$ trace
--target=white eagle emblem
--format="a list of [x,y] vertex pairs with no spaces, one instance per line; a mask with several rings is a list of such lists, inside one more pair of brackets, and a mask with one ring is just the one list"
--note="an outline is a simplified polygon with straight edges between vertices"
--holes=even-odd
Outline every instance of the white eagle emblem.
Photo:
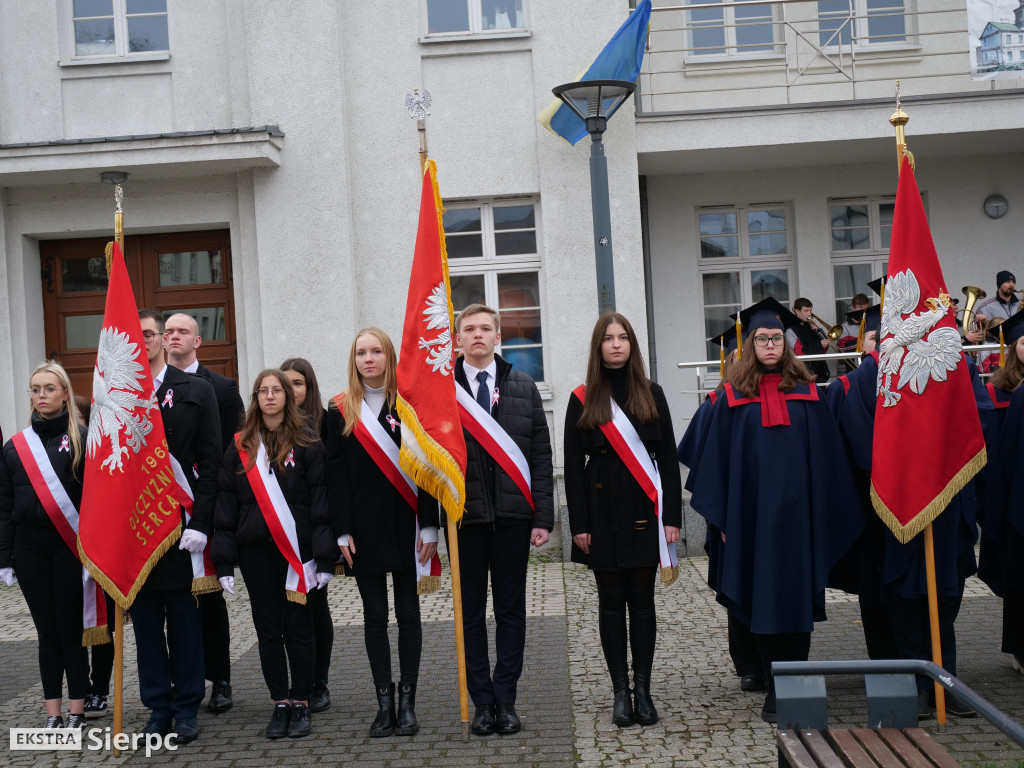
[[[951,302],[948,294],[942,291],[937,298],[927,298],[924,302],[930,309],[913,315],[920,302],[920,285],[910,269],[895,275],[886,282],[879,335],[882,340],[879,349],[878,391],[884,396],[883,407],[895,406],[903,396],[897,391],[908,385],[913,394],[923,394],[929,380],[945,381],[949,373],[957,368],[962,358],[962,349],[959,331],[951,326],[934,327],[948,315]],[[894,389],[891,378],[898,374],[899,378]]]
[[426,301],[426,308],[423,312],[427,330],[443,329],[437,337],[431,340],[420,337],[419,342],[419,348],[428,350],[426,361],[432,368],[435,373],[439,371],[446,376],[452,372],[452,341],[450,324],[449,301],[443,280],[434,289]]
[[[101,447],[105,436],[110,438],[111,452],[101,464],[101,468],[108,468],[111,473],[116,469],[123,471],[123,456],[127,456],[129,447],[137,454],[146,444],[145,436],[153,430],[147,415],[149,411],[158,408],[155,391],[147,398],[143,396],[144,367],[136,360],[138,345],[130,341],[128,334],[113,328],[102,328],[100,336],[93,383],[93,402],[87,440],[87,457],[92,458]],[[126,435],[126,447],[121,444],[122,429]]]

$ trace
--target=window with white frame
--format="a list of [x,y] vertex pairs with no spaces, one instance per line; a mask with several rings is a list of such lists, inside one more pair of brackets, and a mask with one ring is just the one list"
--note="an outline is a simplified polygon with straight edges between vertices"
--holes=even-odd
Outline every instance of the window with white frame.
[[426,26],[427,36],[442,36],[476,34],[490,34],[526,30],[525,0],[421,0],[425,3]]
[[69,40],[68,53],[75,59],[99,59],[143,57],[169,51],[167,0],[65,0]]
[[857,46],[899,45],[906,42],[906,25],[904,0],[818,0],[819,44],[824,47],[850,46],[851,42]]
[[[788,206],[781,203],[763,205],[704,208],[698,210],[698,228],[700,240],[699,268],[702,286],[702,299],[705,339],[723,332],[734,322],[729,316],[744,307],[771,296],[787,306],[790,300],[790,274],[792,262],[792,248],[789,227],[791,216]],[[708,341],[707,350],[709,357],[717,357],[719,348]]]
[[[690,56],[738,56],[753,54],[761,55],[775,51],[775,29],[772,5],[745,2],[734,6],[730,3],[721,7],[701,8],[689,11]],[[689,0],[690,5],[703,5],[705,0]]]
[[873,304],[878,301],[868,287],[869,282],[886,274],[891,237],[895,200],[894,196],[875,196],[849,199],[833,199],[829,201],[829,224],[831,236],[830,252],[833,269],[837,322],[841,323],[850,306],[850,299],[858,293],[864,293]]
[[541,273],[542,261],[539,249],[537,203],[533,200],[489,200],[467,202],[447,203],[443,218],[450,276],[452,305],[456,314],[470,304],[483,303],[499,311],[501,336],[499,353],[516,368],[539,382],[545,381],[544,348],[541,291]]

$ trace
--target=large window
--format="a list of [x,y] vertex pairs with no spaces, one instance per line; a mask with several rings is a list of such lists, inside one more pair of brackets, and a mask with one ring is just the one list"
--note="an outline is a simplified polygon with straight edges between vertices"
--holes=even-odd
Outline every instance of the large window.
[[167,52],[169,48],[167,0],[64,0],[69,28],[68,53],[75,59],[97,59],[150,57],[155,53]]
[[449,263],[453,307],[456,314],[471,303],[484,303],[498,311],[501,322],[500,354],[517,368],[539,382],[545,379],[541,290],[541,258],[539,250],[537,205],[532,199],[449,203],[443,219]]
[[829,224],[831,235],[831,256],[833,267],[837,322],[841,323],[853,295],[864,292],[874,304],[877,299],[867,287],[868,282],[886,274],[895,203],[893,195],[850,199],[834,199],[829,201]]
[[[790,299],[791,240],[788,229],[790,218],[788,207],[779,203],[767,205],[705,208],[698,210],[698,224],[700,239],[700,268],[705,338],[721,333],[733,322],[729,316],[743,307],[770,296],[787,305]],[[719,348],[709,342],[707,348],[708,357],[717,356]]]
[[[711,56],[755,54],[761,55],[775,50],[774,20],[772,6],[768,4],[752,4],[745,2],[741,5],[712,8],[702,8],[689,11],[690,44],[692,56]],[[689,0],[691,5],[703,4],[703,0]]]
[[425,5],[427,36],[441,36],[475,34],[490,34],[524,30],[526,26],[524,0],[423,0]]
[[906,26],[904,0],[818,0],[819,44],[823,47],[850,46],[851,42],[859,46],[872,45],[901,44],[906,41]]

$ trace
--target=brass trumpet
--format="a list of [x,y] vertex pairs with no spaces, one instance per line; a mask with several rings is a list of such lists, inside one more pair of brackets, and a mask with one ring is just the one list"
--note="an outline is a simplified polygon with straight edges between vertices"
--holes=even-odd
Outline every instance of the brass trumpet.
[[967,300],[963,309],[963,316],[961,320],[962,332],[964,336],[976,330],[984,330],[985,323],[975,321],[974,308],[978,301],[985,298],[987,294],[981,287],[967,285],[962,287],[962,292],[965,296]]

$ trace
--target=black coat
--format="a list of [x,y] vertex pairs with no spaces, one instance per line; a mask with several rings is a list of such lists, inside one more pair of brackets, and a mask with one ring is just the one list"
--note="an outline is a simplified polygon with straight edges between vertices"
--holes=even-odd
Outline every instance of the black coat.
[[[169,450],[181,466],[190,485],[194,498],[191,522],[186,526],[209,536],[212,531],[214,507],[216,503],[218,466],[222,454],[219,412],[213,387],[206,379],[188,374],[169,365],[157,394],[157,401],[160,406]],[[193,576],[190,555],[175,544],[156,563],[143,588],[149,590],[164,590],[190,588]],[[184,507],[181,511],[182,527],[186,527]],[[173,390],[170,403],[165,402],[168,390]]]
[[[0,462],[0,568],[13,567],[12,552],[15,526],[23,525],[37,527],[54,528],[49,516],[39,500],[12,440],[4,445]],[[70,451],[60,451],[64,436],[68,433],[68,415],[66,411],[50,419],[44,419],[33,413],[31,425],[43,444],[55,472],[62,485],[76,508],[80,508],[82,492],[80,477],[75,477],[72,472]],[[86,428],[79,426],[83,448],[86,440]],[[79,476],[84,470],[84,465],[79,467]]]
[[215,372],[200,364],[195,373],[206,379],[212,384],[217,402],[220,422],[222,452],[227,450],[236,432],[238,432],[244,419],[245,408],[235,380]]
[[[271,469],[277,479],[295,522],[296,534],[302,563],[315,558],[319,572],[332,573],[339,553],[331,528],[326,497],[325,456],[322,442],[316,440],[307,446],[295,445],[293,457],[296,466],[283,469],[272,462]],[[211,554],[219,576],[233,576],[239,549],[249,545],[274,541],[242,465],[237,446],[232,444],[224,454],[219,473],[219,489]]]
[[[357,576],[415,569],[415,514],[365,449],[355,435],[343,436],[344,418],[333,403],[326,418],[326,437],[328,476],[328,499],[335,537],[347,534],[353,537],[356,549],[353,559],[352,573]],[[439,523],[438,501],[421,488],[418,493],[418,514],[421,527],[437,527]],[[401,442],[400,426],[393,430],[387,420],[388,415],[397,420],[397,411],[383,406],[377,420],[397,445]]]
[[[590,557],[586,555],[573,543],[572,561],[587,564],[594,570],[614,570],[658,565],[659,559],[659,536],[654,506],[600,429],[583,430],[576,426],[584,408],[579,399],[572,394],[567,407],[564,434],[565,475],[566,495],[572,534],[591,533]],[[652,381],[651,388],[659,414],[659,421],[649,424],[639,423],[627,410],[625,392],[616,394],[615,400],[625,413],[657,465],[662,483],[664,526],[681,527],[682,491],[671,417],[663,389]],[[636,521],[645,521],[647,526],[638,531]]]
[[[540,396],[535,383],[529,376],[514,370],[511,364],[496,354],[498,401],[493,407],[491,415],[522,450],[531,471],[531,488],[535,509],[531,507],[514,482],[464,428],[468,456],[465,510],[461,525],[492,523],[497,519],[516,520],[532,520],[534,527],[552,530],[554,521],[552,453],[549,432]],[[456,384],[472,393],[465,374],[463,358],[458,358],[455,367]]]

